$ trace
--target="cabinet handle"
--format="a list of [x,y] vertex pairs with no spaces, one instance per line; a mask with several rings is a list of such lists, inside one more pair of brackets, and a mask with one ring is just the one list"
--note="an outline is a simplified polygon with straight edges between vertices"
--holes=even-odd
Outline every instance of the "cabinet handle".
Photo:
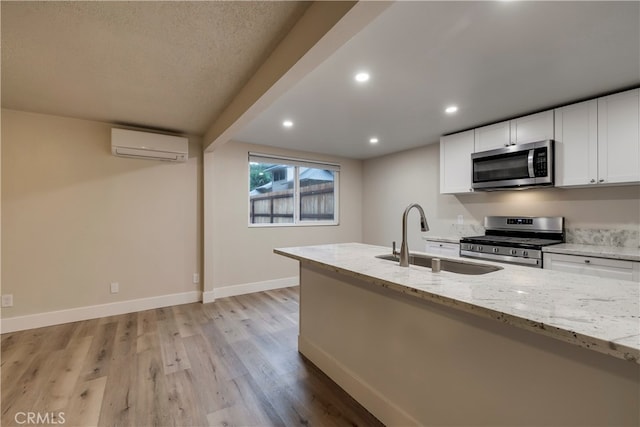
[[601,183],[605,181],[604,179],[599,179],[600,184]]
[[591,179],[590,182],[591,183],[595,183],[596,182],[595,179]]
[[504,146],[506,147],[508,147],[512,144],[508,143],[505,143]]
[[590,264],[591,261],[589,259],[585,259],[584,262],[584,263],[589,264]]

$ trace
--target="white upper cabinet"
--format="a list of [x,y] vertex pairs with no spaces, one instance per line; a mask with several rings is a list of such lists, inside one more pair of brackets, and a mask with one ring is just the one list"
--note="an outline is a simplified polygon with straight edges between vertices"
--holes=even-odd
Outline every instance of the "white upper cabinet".
[[510,145],[510,122],[508,121],[498,123],[481,127],[475,129],[475,152],[481,152],[504,147]]
[[554,119],[553,110],[550,110],[542,112],[518,118],[510,121],[510,141],[511,145],[554,139]]
[[543,112],[521,117],[515,119],[486,126],[475,129],[475,152],[485,151],[505,147],[513,145],[545,140],[554,139],[554,119],[553,110]]
[[610,185],[640,182],[640,98],[638,89],[624,92],[555,109],[555,122],[556,186],[560,187],[594,185]]
[[634,184],[640,183],[640,88],[627,91],[501,122],[442,137],[440,147],[440,192],[444,194],[471,193],[472,176],[470,157],[471,153],[491,150],[507,146],[551,139],[555,141],[555,187]]
[[440,142],[440,194],[446,194],[466,193],[471,192],[471,155],[474,151],[474,130],[467,131],[441,137]]
[[598,183],[598,103],[595,99],[555,109],[555,130],[556,186],[560,187],[593,184]]
[[640,182],[640,88],[604,97],[598,99],[598,182],[608,184]]

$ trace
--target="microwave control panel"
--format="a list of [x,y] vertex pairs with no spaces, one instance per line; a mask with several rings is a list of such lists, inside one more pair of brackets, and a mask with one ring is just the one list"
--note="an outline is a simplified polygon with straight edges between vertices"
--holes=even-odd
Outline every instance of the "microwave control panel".
[[545,177],[548,175],[547,164],[548,166],[547,153],[547,148],[539,148],[534,150],[534,177]]

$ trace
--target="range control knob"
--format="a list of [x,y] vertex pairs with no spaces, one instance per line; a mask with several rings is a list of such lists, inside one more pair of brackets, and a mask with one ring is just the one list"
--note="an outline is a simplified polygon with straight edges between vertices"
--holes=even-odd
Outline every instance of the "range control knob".
[[522,253],[522,254],[524,257],[528,257],[528,251],[524,250]]
[[517,250],[515,249],[511,249],[510,253],[512,254],[510,255],[515,255],[517,254]]
[[480,244],[477,248],[479,252],[481,252],[483,248]]
[[495,247],[491,250],[495,253],[498,253],[499,252],[499,248]]

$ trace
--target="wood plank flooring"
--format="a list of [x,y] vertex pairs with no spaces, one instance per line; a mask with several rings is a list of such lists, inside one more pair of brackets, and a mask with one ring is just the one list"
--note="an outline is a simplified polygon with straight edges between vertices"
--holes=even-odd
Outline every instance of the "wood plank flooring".
[[40,425],[101,426],[376,426],[383,425],[314,366],[297,352],[298,316],[298,287],[222,299],[210,304],[196,303],[1,335],[1,426],[25,425],[30,412],[40,417]]

